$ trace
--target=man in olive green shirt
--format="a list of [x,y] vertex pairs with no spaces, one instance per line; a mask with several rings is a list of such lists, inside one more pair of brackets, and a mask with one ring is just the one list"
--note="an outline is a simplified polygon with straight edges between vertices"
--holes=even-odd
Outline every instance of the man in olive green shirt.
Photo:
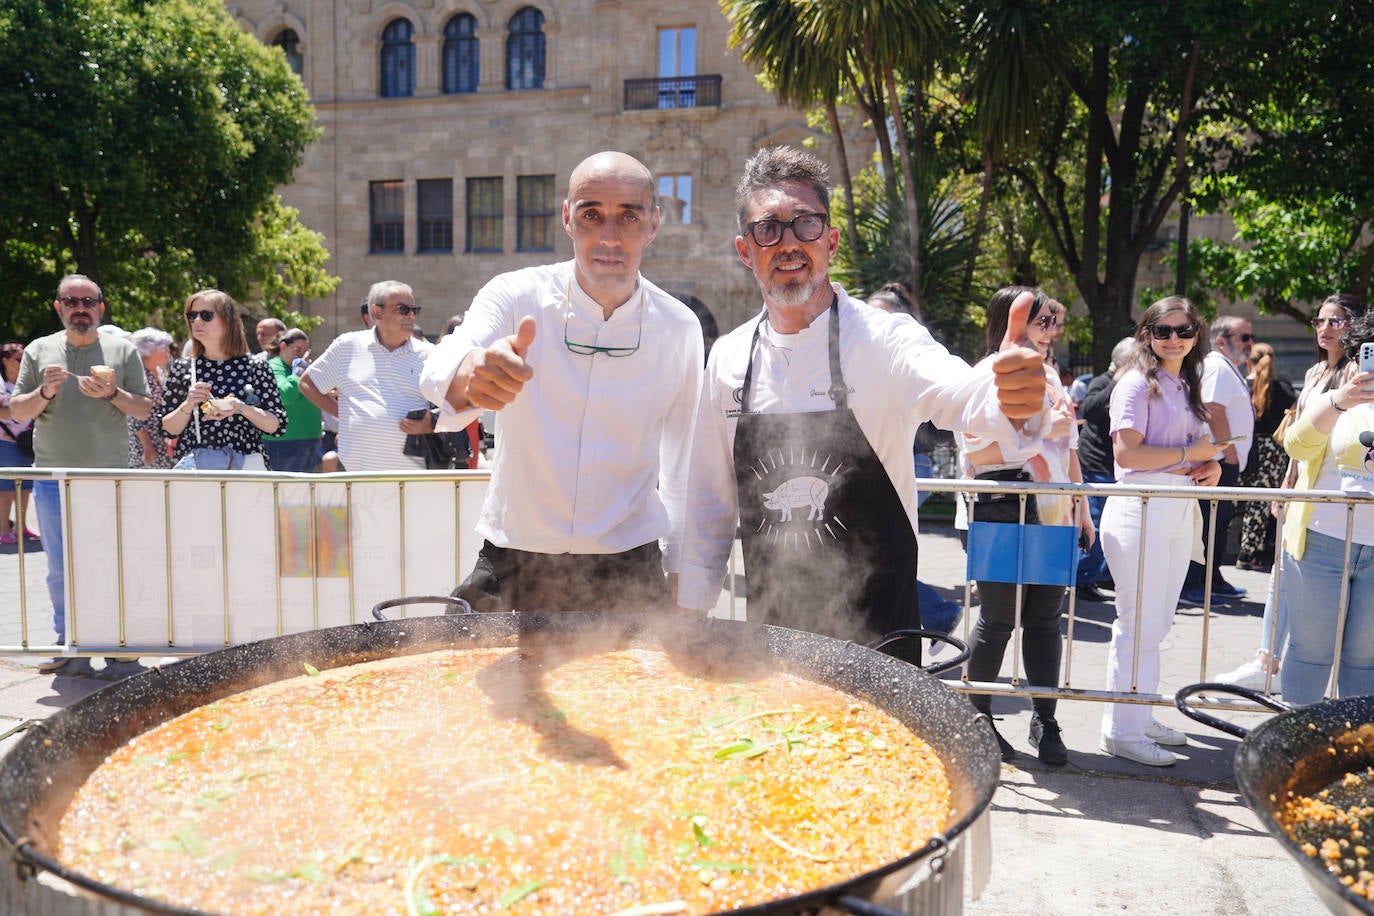
[[[53,306],[64,326],[64,330],[36,340],[26,346],[10,407],[16,421],[34,419],[34,467],[69,468],[126,468],[128,452],[127,416],[146,420],[151,410],[142,363],[136,348],[122,337],[97,333],[106,308],[100,287],[84,275],[69,275],[61,280]],[[57,480],[37,480],[32,491],[48,566],[47,583],[53,606],[53,620],[58,642],[65,642],[65,589],[60,486]],[[39,671],[90,670],[87,659],[59,658],[40,664]]]

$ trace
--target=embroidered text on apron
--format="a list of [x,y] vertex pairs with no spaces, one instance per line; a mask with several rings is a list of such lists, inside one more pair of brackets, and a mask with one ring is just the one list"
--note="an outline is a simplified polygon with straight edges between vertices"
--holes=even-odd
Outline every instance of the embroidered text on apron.
[[[862,642],[893,629],[918,626],[916,539],[908,517],[888,475],[849,408],[839,355],[839,314],[837,297],[830,307],[829,350],[832,410],[790,413],[754,413],[750,408],[753,366],[763,315],[751,341],[733,449],[750,620]],[[894,654],[916,660],[915,640],[896,644]]]

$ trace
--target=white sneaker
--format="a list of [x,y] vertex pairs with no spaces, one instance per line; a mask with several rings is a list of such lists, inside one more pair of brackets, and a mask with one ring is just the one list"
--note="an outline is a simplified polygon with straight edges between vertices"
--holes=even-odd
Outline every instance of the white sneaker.
[[1144,730],[1146,736],[1157,744],[1172,746],[1186,746],[1188,737],[1181,731],[1151,720]]
[[[1215,680],[1219,682],[1252,689],[1259,690],[1264,689],[1266,674],[1265,667],[1260,659],[1257,657],[1231,671],[1216,676]],[[1277,673],[1274,674],[1273,685],[1277,686],[1278,682]]]
[[1173,753],[1162,748],[1152,740],[1147,739],[1140,741],[1120,741],[1103,736],[1100,743],[1100,749],[1107,754],[1150,766],[1170,766],[1175,764],[1177,759]]

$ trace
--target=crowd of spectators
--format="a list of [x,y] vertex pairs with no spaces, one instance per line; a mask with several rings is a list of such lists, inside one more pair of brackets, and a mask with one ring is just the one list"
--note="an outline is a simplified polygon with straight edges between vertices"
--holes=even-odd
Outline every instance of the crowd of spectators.
[[[887,485],[845,498],[846,511],[892,533],[904,547],[859,584],[881,609],[847,622],[854,634],[912,623],[948,634],[964,608],[915,580],[915,508],[923,502],[919,479],[929,476],[932,420],[957,432],[960,474],[987,481],[1320,488],[1366,497],[1374,490],[1374,376],[1359,370],[1358,348],[1374,331],[1363,302],[1341,294],[1325,301],[1315,322],[1318,359],[1298,393],[1275,373],[1275,354],[1244,318],[1222,314],[1209,325],[1187,299],[1170,296],[1151,305],[1100,375],[1075,377],[1054,362],[1067,310],[1038,288],[999,290],[986,308],[988,357],[973,368],[951,358],[920,323],[919,303],[897,283],[853,300],[823,273],[839,237],[828,222],[825,170],[803,153],[762,152],[740,185],[738,253],[760,283],[766,319],[722,339],[733,361],[705,360],[694,334],[649,334],[645,327],[689,326],[680,304],[638,274],[638,258],[658,231],[651,174],[623,153],[592,156],[574,171],[564,217],[575,259],[495,277],[466,314],[448,317],[438,347],[419,329],[420,304],[408,284],[388,279],[373,284],[360,304],[361,329],[343,332],[316,356],[308,332],[273,317],[252,320],[226,292],[207,288],[187,297],[183,327],[124,330],[111,322],[100,285],[79,273],[62,278],[52,305],[63,329],[35,341],[0,346],[0,463],[2,467],[371,472],[476,467],[482,452],[481,410],[503,410],[515,433],[497,463],[480,530],[485,540],[478,568],[463,586],[477,604],[510,604],[513,584],[599,570],[614,580],[636,576],[659,604],[693,607],[712,601],[721,552],[743,517],[751,601],[785,624],[793,603],[777,597],[820,569],[787,565],[776,540],[748,542],[752,534],[840,503],[838,481],[732,479],[743,454],[771,473],[773,438],[799,424],[854,450],[858,466]],[[1221,679],[1254,686],[1278,681],[1289,702],[1314,703],[1334,678],[1338,695],[1374,691],[1374,588],[1362,571],[1374,541],[1374,508],[1296,504],[1285,521],[1279,507],[1251,501],[1239,509],[1239,556],[1229,555],[1232,501],[1036,494],[1034,499],[983,494],[957,501],[960,526],[984,521],[1072,528],[1081,549],[1072,583],[1079,601],[1114,604],[1108,690],[1156,690],[1160,655],[1177,605],[1232,600],[1246,593],[1221,576],[1222,566],[1275,571],[1255,660]],[[994,681],[1015,631],[1031,685],[1054,688],[1062,653],[1060,622],[1067,586],[979,578],[969,677]],[[0,546],[42,535],[57,641],[64,640],[64,570],[59,482],[0,479]],[[1102,726],[1102,750],[1146,765],[1166,766],[1185,736],[1156,722],[1143,704],[1109,704]],[[913,391],[891,388],[869,403],[880,362],[843,365],[865,384],[847,390],[840,356],[856,347],[891,354]],[[1068,761],[1051,697],[1036,696],[1029,740],[1046,764]],[[596,457],[637,484],[592,498],[582,464]],[[562,490],[585,505],[565,509],[525,483],[563,476]],[[804,357],[818,380],[790,394],[786,365]],[[684,581],[675,594],[658,577],[681,563],[675,538],[687,542]],[[949,379],[906,359],[917,352],[948,363]],[[518,602],[565,601],[562,585],[543,596],[521,593]],[[587,359],[621,381],[599,388]],[[597,399],[606,399],[596,430],[582,422]],[[83,659],[54,658],[43,670],[78,669]],[[1150,557],[1150,583],[1138,581],[1141,554]],[[852,416],[837,395],[846,389],[860,406]],[[710,485],[688,492],[688,468]],[[605,502],[605,531],[587,512]],[[989,696],[974,695],[975,706],[990,714]],[[806,406],[818,393],[838,406]],[[1016,750],[998,733],[1004,759]],[[32,502],[39,532],[27,525]]]

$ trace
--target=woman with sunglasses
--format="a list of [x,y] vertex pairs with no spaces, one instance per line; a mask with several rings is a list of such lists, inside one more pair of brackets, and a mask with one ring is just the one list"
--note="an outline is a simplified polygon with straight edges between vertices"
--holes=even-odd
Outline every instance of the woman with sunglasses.
[[168,435],[178,437],[174,456],[180,469],[267,469],[262,435],[282,432],[286,425],[286,417],[271,370],[266,362],[251,359],[237,305],[227,293],[208,288],[189,296],[184,309],[191,339],[192,356],[172,363],[157,412]]
[[[1206,350],[1206,324],[1189,300],[1176,296],[1158,300],[1145,311],[1136,328],[1132,364],[1113,388],[1110,411],[1116,481],[1129,485],[1214,486],[1222,475],[1201,395],[1201,366]],[[1116,586],[1116,614],[1108,656],[1108,690],[1117,693],[1158,691],[1160,676],[1160,645],[1171,627],[1189,563],[1201,550],[1201,514],[1196,498],[1157,497],[1146,503],[1137,496],[1113,496],[1104,505],[1101,528],[1102,546]],[[1185,734],[1155,721],[1150,705],[1108,702],[1103,719],[1101,749],[1108,754],[1155,767],[1175,764],[1175,755],[1159,745],[1186,745]],[[1146,580],[1138,578],[1142,555]]]
[[[1277,608],[1287,607],[1290,635],[1281,670],[1282,699],[1298,706],[1323,699],[1340,644],[1336,695],[1343,696],[1374,694],[1374,526],[1374,507],[1357,505],[1352,518],[1345,503],[1315,504],[1293,503],[1285,523]],[[1362,344],[1374,340],[1374,317],[1357,298],[1342,297],[1341,306],[1349,316],[1340,338],[1347,364],[1330,372],[1337,384],[1322,383],[1308,396],[1284,437],[1284,450],[1300,464],[1297,483],[1299,489],[1335,490],[1367,500],[1374,492],[1374,373],[1360,373],[1355,362]]]
[[[987,306],[986,338],[988,353],[995,353],[1006,332],[1012,303],[1023,291],[1035,294],[1026,329],[1027,340],[1046,358],[1046,400],[1054,422],[1043,438],[1043,451],[1030,460],[1007,461],[998,442],[961,434],[964,472],[980,480],[1056,482],[1083,482],[1077,456],[1077,428],[1066,390],[1048,360],[1062,327],[1063,307],[1037,289],[1015,286],[997,290]],[[1057,585],[1029,584],[1021,586],[1021,650],[1028,683],[1051,689],[1057,685],[1062,651],[1060,613],[1066,588]],[[970,680],[995,681],[1015,628],[1018,586],[1014,583],[980,580],[977,584],[981,602],[980,616],[971,636]],[[1050,696],[1032,699],[1033,711],[1028,738],[1043,763],[1059,767],[1067,762],[1067,752],[1056,717],[1057,701]],[[1077,526],[1089,542],[1096,536],[1084,502],[1065,496],[1038,497],[1026,503],[1025,522]],[[1020,523],[1020,497],[1013,494],[976,493],[968,513],[971,521]],[[975,707],[991,719],[991,695],[975,694],[969,696]],[[1003,760],[1013,760],[1016,749],[993,727]]]
[[[1303,386],[1294,406],[1294,421],[1310,405],[1327,396],[1356,372],[1357,364],[1346,353],[1342,337],[1350,321],[1364,314],[1366,305],[1355,296],[1343,293],[1326,297],[1313,321],[1317,360],[1305,373]],[[1271,575],[1264,611],[1259,648],[1254,659],[1232,671],[1217,676],[1217,680],[1257,689],[1279,683],[1269,677],[1279,673],[1280,665],[1289,637],[1289,604],[1286,581],[1278,591]],[[1295,502],[1285,507],[1275,503],[1267,508],[1283,524],[1284,540],[1301,553],[1301,542],[1310,518],[1312,505]],[[1286,467],[1280,487],[1291,490],[1301,479],[1311,484],[1319,470],[1289,458],[1281,443],[1276,443]]]

